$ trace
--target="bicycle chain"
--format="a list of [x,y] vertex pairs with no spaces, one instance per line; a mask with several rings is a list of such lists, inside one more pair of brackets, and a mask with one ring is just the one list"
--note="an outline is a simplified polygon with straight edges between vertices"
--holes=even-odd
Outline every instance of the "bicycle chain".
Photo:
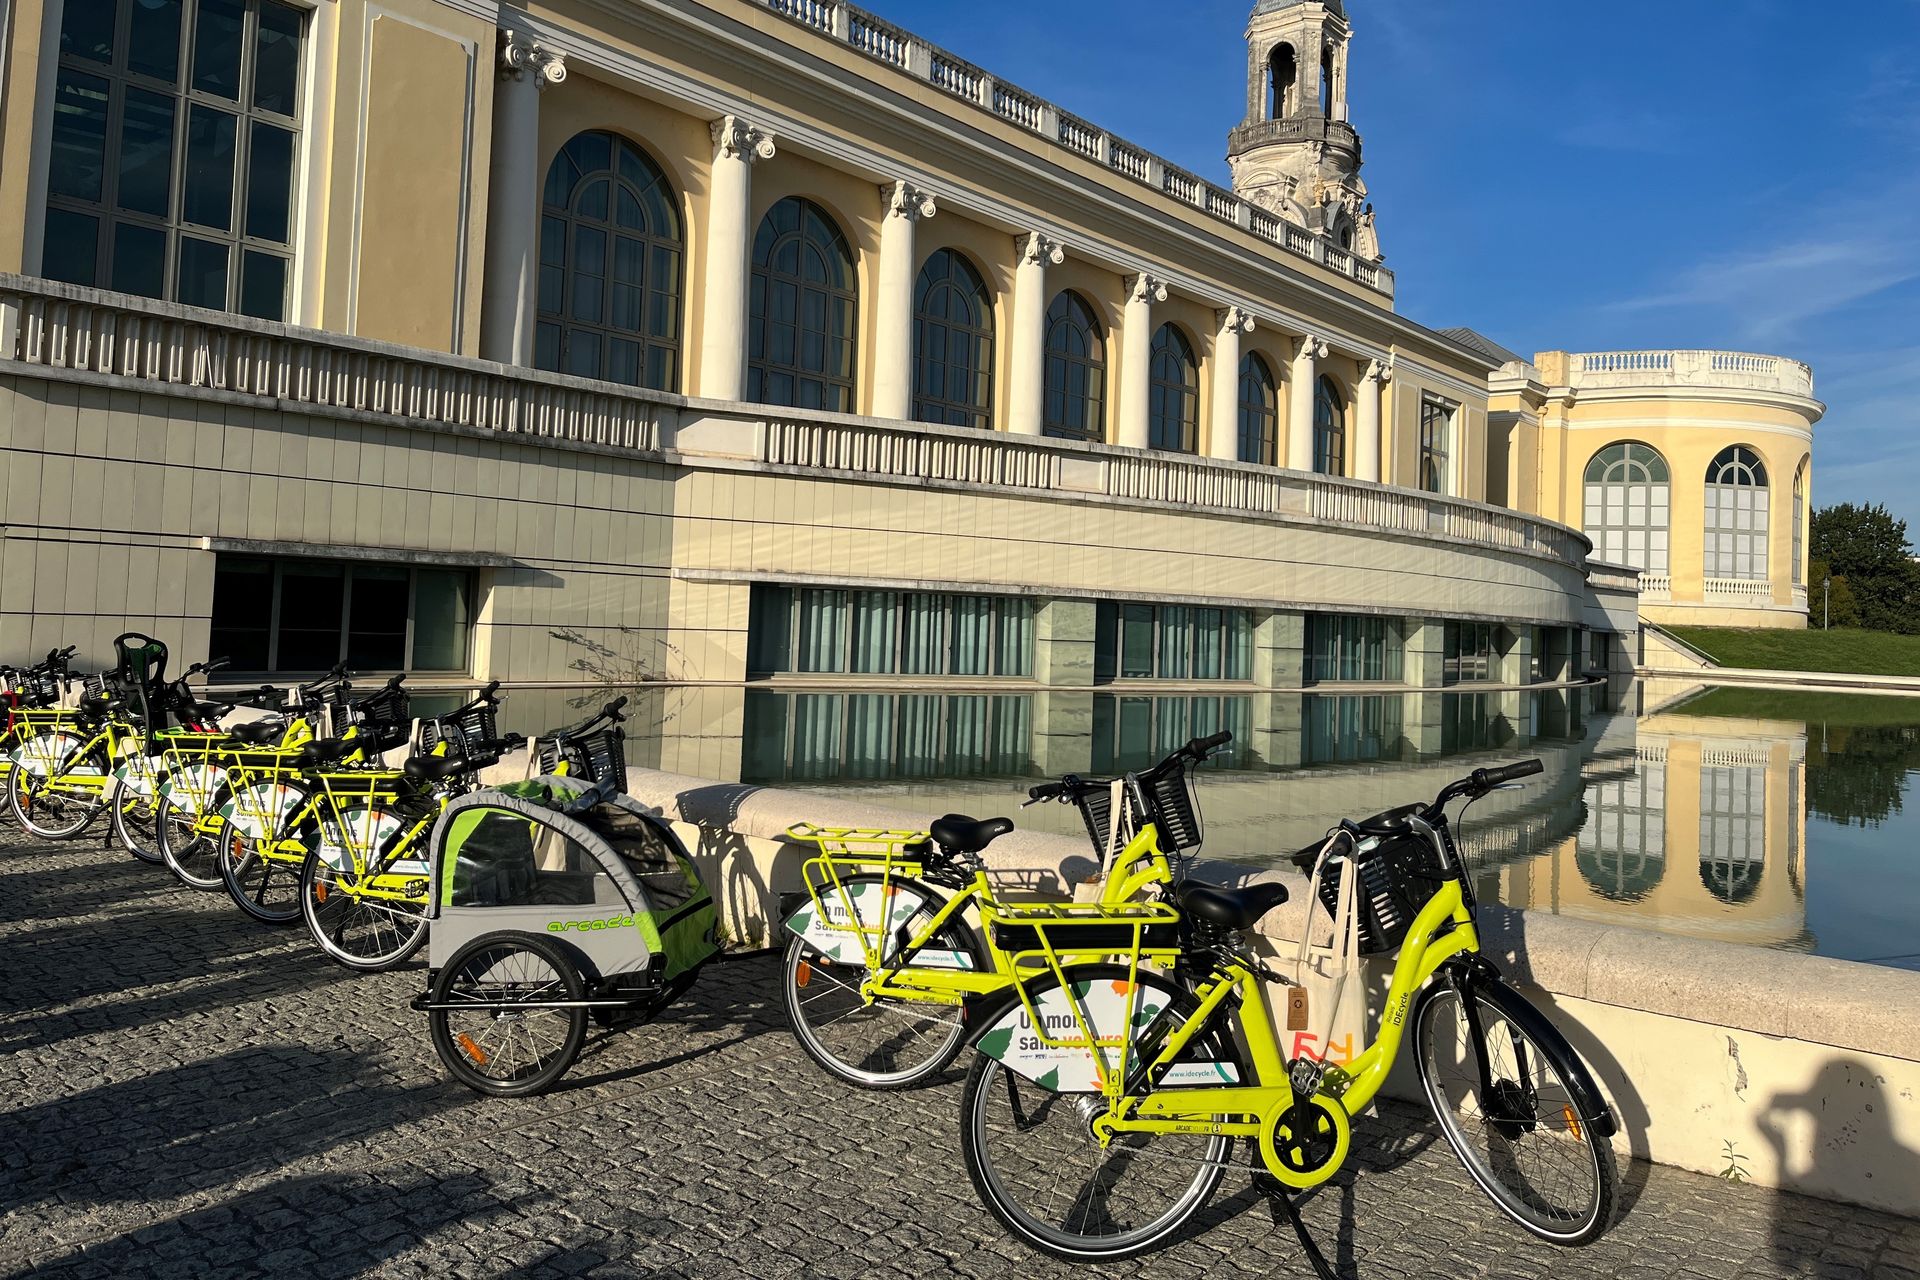
[[[876,1000],[867,1006],[905,1020],[920,1023],[928,1023],[959,1028],[964,1025],[959,1018],[944,1018],[926,1014],[910,1014],[888,1003]],[[857,994],[861,994],[859,987],[843,981],[824,971],[824,966],[815,965],[813,972],[839,987]]]

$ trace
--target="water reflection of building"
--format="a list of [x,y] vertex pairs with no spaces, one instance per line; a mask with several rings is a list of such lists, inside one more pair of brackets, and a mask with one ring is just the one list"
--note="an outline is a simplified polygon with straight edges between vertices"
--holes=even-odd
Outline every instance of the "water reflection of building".
[[1637,723],[1637,748],[1628,768],[1589,781],[1587,822],[1546,859],[1508,869],[1501,894],[1510,904],[1680,934],[1771,946],[1809,949],[1800,861],[1804,844],[1805,726],[1800,723],[1655,714]]

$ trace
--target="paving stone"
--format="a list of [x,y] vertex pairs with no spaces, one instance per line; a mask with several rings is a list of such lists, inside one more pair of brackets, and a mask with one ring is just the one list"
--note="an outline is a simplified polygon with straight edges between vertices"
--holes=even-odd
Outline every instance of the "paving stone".
[[[427,1041],[425,1019],[404,1007],[423,981],[422,967],[362,977],[330,965],[299,932],[251,925],[222,896],[181,890],[162,872],[82,844],[40,845],[0,831],[0,1276],[155,1277],[177,1275],[730,1277],[753,1280],[1083,1276],[1008,1239],[979,1205],[951,1144],[961,1073],[918,1093],[858,1094],[820,1076],[788,1033],[775,991],[776,964],[763,958],[717,963],[655,1024],[595,1037],[561,1089],[540,1099],[481,1100],[448,1080]],[[1304,1201],[1301,1211],[1343,1276],[1406,1280],[1444,1274],[1500,1280],[1774,1280],[1825,1275],[1920,1280],[1920,1223],[1657,1167],[1623,1168],[1628,1210],[1594,1247],[1561,1251],[1527,1238],[1481,1198],[1421,1110],[1392,1102],[1356,1123],[1353,1169]],[[1155,1256],[1099,1269],[1102,1277],[1240,1277],[1307,1273],[1291,1231],[1237,1169],[1222,1185],[1199,1233]]]

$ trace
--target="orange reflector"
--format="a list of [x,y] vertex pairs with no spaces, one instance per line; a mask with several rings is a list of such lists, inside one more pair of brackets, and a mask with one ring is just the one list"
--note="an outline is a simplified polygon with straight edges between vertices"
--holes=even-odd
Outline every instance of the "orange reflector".
[[1563,1116],[1570,1131],[1577,1140],[1583,1137],[1581,1126],[1573,1108],[1570,1105],[1563,1107]]
[[806,987],[810,981],[812,970],[810,962],[802,960],[796,967],[795,981],[797,987]]
[[488,1057],[472,1038],[467,1033],[461,1033],[456,1037],[457,1042],[470,1059],[478,1066],[485,1066],[488,1061]]
[[314,885],[315,898],[319,902],[324,903],[328,893],[328,885],[323,881],[316,881]]

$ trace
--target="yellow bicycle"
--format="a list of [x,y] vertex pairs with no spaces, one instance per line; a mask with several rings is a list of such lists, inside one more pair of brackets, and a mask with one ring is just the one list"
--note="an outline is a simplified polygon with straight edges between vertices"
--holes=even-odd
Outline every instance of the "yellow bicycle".
[[[1190,883],[1178,895],[1190,927],[1175,974],[1159,973],[1141,946],[1114,963],[1064,963],[1052,956],[974,1022],[979,1052],[963,1090],[960,1137],[968,1172],[984,1204],[1018,1239],[1045,1252],[1081,1263],[1126,1258],[1166,1243],[1203,1207],[1222,1177],[1235,1139],[1249,1142],[1284,1194],[1318,1185],[1337,1173],[1350,1151],[1350,1115],[1369,1105],[1384,1083],[1410,1025],[1418,1077],[1445,1136],[1475,1182],[1520,1226],[1554,1244],[1581,1245],[1596,1239],[1609,1224],[1617,1175],[1610,1140],[1616,1124],[1589,1071],[1563,1035],[1480,954],[1473,892],[1444,808],[1542,770],[1535,759],[1452,782],[1431,804],[1410,805],[1336,828],[1326,854],[1353,860],[1371,950],[1399,949],[1376,1040],[1342,1067],[1303,1057],[1287,1062],[1260,984],[1285,980],[1251,953],[1246,932],[1288,895],[1282,884],[1258,884],[1235,891]],[[1294,855],[1302,864],[1323,850]]]

